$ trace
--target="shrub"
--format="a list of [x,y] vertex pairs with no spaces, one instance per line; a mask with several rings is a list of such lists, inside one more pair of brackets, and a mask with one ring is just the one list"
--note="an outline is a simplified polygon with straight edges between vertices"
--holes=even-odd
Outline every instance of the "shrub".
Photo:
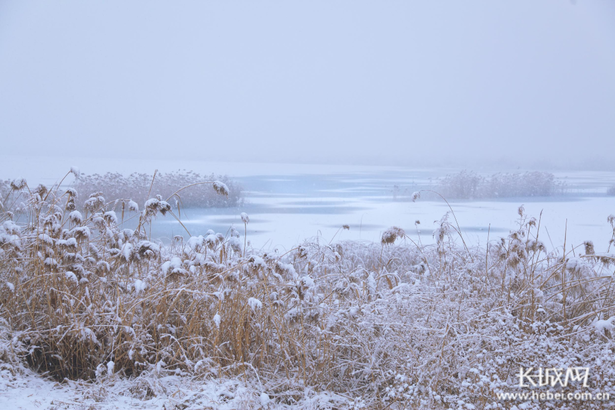
[[607,195],[611,196],[615,196],[615,185],[611,185],[613,186],[608,187],[606,193]]

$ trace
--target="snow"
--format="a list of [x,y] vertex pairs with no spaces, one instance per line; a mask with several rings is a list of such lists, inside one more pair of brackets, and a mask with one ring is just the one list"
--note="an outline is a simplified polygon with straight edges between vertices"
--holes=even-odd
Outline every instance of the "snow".
[[75,247],[78,245],[76,239],[74,238],[69,238],[65,240],[63,240],[61,239],[56,242],[58,246],[67,247]]
[[615,316],[613,316],[606,320],[596,320],[593,324],[597,332],[604,332],[604,330],[611,330],[615,329],[615,325],[613,324],[613,320],[615,320]]
[[4,371],[0,373],[0,408],[5,409],[23,410],[48,409],[57,404],[77,405],[79,400],[78,393],[68,385],[64,385],[44,379],[30,370],[24,370],[24,375],[14,375],[9,372]]
[[[188,410],[210,409],[225,410],[248,409],[285,409],[289,406],[274,406],[269,395],[256,386],[246,385],[240,378],[231,380],[223,378],[196,379],[171,375],[165,369],[165,364],[161,361],[156,369],[160,374],[146,374],[136,379],[128,380],[114,376],[114,364],[111,360],[103,367],[108,373],[100,372],[96,382],[72,381],[61,383],[47,379],[25,369],[19,374],[14,374],[8,371],[0,371],[0,409],[13,410],[76,410],[80,409],[103,410],[122,410],[126,409],[153,410],[166,410],[176,408]],[[306,390],[305,397],[295,408],[312,409],[334,408],[336,403],[343,403],[348,401],[334,394],[325,392],[321,393]],[[144,386],[156,395],[152,397],[144,394]]]
[[45,234],[39,234],[39,236],[38,237],[40,241],[48,245],[53,245],[53,240],[49,235]]
[[233,236],[229,238],[228,238],[227,242],[233,250],[233,251],[237,252],[241,252],[241,242],[238,237]]
[[270,397],[265,393],[261,393],[259,398],[260,400],[260,404],[265,407],[271,402]]
[[78,283],[78,281],[77,277],[73,272],[69,271],[67,271],[65,275],[68,280],[74,282],[74,283]]
[[258,309],[262,308],[262,302],[256,298],[250,297],[248,300],[248,304],[251,308],[254,312],[255,311]]
[[166,365],[166,363],[162,360],[161,360],[156,363],[156,371],[158,374],[162,373],[163,370]]
[[161,268],[162,268],[163,273],[167,274],[174,273],[186,273],[182,266],[182,260],[178,257],[173,257],[171,260],[164,263]]
[[48,257],[44,260],[44,264],[48,267],[52,269],[58,266],[59,265],[57,261],[54,258]]
[[189,247],[195,250],[198,248],[203,246],[204,240],[203,236],[199,235],[198,237],[193,236],[189,239],[187,243]]
[[89,238],[91,234],[89,227],[85,226],[83,227],[77,227],[73,228],[70,232],[77,237],[77,236],[81,236],[85,238]]
[[315,287],[315,283],[313,279],[309,276],[307,275],[305,275],[301,277],[301,281],[303,285],[304,286],[308,289],[314,288]]
[[258,256],[252,256],[251,258],[252,262],[251,262],[253,267],[256,269],[262,269],[266,268],[266,264],[262,257]]
[[75,210],[70,213],[68,217],[71,222],[75,224],[78,224],[82,223],[83,219],[83,217],[82,215],[79,211]]
[[129,200],[128,205],[128,210],[131,211],[137,212],[139,211],[139,207],[137,203],[135,201],[131,200]]
[[122,248],[121,253],[122,251],[122,255],[126,261],[130,261],[133,254],[133,245],[130,243],[125,243]]
[[144,208],[148,208],[155,207],[160,203],[160,200],[156,198],[149,198],[144,204]]
[[20,230],[19,226],[12,221],[8,220],[9,221],[5,221],[2,225],[3,230],[9,234],[16,235]]
[[20,238],[16,235],[8,235],[0,233],[0,242],[4,242],[9,244],[15,247],[20,247],[21,242]]
[[134,283],[134,288],[137,294],[138,294],[143,291],[147,288],[147,283],[139,279],[136,279]]
[[214,247],[217,241],[217,239],[216,235],[212,233],[213,234],[208,234],[204,239],[204,243],[211,247]]

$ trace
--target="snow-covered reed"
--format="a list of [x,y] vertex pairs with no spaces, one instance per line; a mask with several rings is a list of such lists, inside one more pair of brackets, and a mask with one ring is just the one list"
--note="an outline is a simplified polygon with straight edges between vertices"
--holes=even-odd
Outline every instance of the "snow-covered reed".
[[553,173],[537,171],[521,173],[498,173],[488,176],[482,176],[470,171],[465,170],[457,173],[448,175],[438,181],[437,191],[449,199],[467,199],[490,198],[519,197],[531,197],[556,195],[564,193],[566,189],[565,183],[557,181]]
[[[519,210],[519,223],[509,235],[481,249],[457,245],[458,233],[445,217],[439,222],[434,246],[415,245],[400,228],[391,228],[378,244],[346,242],[325,245],[309,241],[284,254],[256,252],[242,247],[241,234],[232,228],[228,236],[212,232],[185,240],[180,236],[167,246],[147,236],[147,225],[161,213],[170,211],[162,198],[147,198],[128,210],[140,219],[136,230],[124,229],[120,218],[102,196],[95,193],[85,200],[82,213],[73,207],[77,193],[13,183],[0,208],[0,359],[4,365],[16,370],[22,362],[57,379],[87,379],[99,385],[120,379],[133,380],[128,394],[138,398],[158,395],[157,386],[173,377],[195,380],[239,380],[251,393],[243,395],[242,408],[281,408],[299,404],[305,408],[506,408],[510,403],[498,402],[496,393],[516,390],[518,366],[551,367],[584,366],[592,368],[591,391],[605,391],[612,387],[615,307],[613,291],[613,254],[562,247],[549,250],[541,240],[540,222]],[[198,408],[194,395],[177,397],[179,408]]]
[[[74,187],[79,193],[90,194],[98,191],[108,201],[121,201],[131,199],[142,205],[154,193],[160,195],[174,205],[177,201],[180,207],[196,207],[200,208],[213,207],[234,207],[242,204],[241,186],[227,176],[211,174],[207,177],[191,171],[177,171],[168,173],[156,173],[152,175],[141,173],[134,173],[127,176],[117,173],[113,173],[86,175],[82,174],[75,179]],[[228,187],[228,195],[219,196],[212,181],[220,181]],[[178,192],[179,188],[185,188]]]

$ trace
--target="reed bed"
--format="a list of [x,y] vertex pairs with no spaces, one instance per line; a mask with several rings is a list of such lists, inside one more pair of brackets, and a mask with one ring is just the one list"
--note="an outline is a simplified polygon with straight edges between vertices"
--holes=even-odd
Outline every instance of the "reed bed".
[[[107,173],[103,175],[95,174],[91,175],[79,174],[73,185],[76,191],[88,195],[98,191],[108,202],[115,201],[121,203],[125,200],[132,200],[139,204],[145,203],[153,193],[159,194],[173,205],[186,208],[195,207],[203,208],[212,207],[235,207],[243,205],[242,188],[236,181],[224,175],[202,175],[193,171],[179,170],[174,172],[149,174],[143,173],[133,173],[127,176],[119,173]],[[218,195],[211,182],[220,181],[228,187],[228,195]],[[177,190],[185,187],[179,195],[173,195]]]
[[[438,243],[432,246],[417,246],[401,229],[393,227],[384,234],[380,245],[351,242],[324,244],[308,241],[285,254],[256,252],[245,248],[245,238],[233,228],[227,236],[211,231],[166,245],[147,235],[149,223],[171,210],[162,196],[148,198],[123,210],[139,220],[137,229],[125,229],[114,205],[97,192],[87,197],[78,211],[74,205],[79,193],[14,182],[0,204],[0,363],[14,373],[24,364],[59,381],[84,380],[105,400],[101,386],[111,386],[121,379],[131,386],[124,394],[143,400],[158,394],[161,380],[240,380],[250,393],[242,396],[241,408],[355,408],[386,409],[419,408],[509,408],[512,403],[499,401],[496,393],[516,390],[518,367],[591,367],[590,392],[611,391],[615,372],[613,335],[615,312],[613,297],[613,255],[596,252],[592,243],[581,249],[565,246],[550,250],[540,241],[540,221],[519,210],[519,225],[506,237],[489,243],[485,249],[458,245],[459,235],[447,216],[442,218],[434,234]],[[193,394],[176,396],[176,408],[200,408]],[[239,394],[235,385],[219,391],[220,408]],[[588,402],[584,408],[604,408],[602,402]],[[555,402],[553,408],[567,408],[575,403]],[[543,408],[544,403],[529,403],[525,408]],[[218,195],[226,194],[219,184]],[[613,228],[615,217],[608,218]]]
[[442,195],[450,199],[469,199],[492,198],[523,197],[532,197],[560,195],[566,192],[567,186],[565,182],[558,181],[552,173],[539,171],[519,173],[497,173],[487,176],[482,176],[472,171],[464,170],[457,173],[448,175],[437,181],[437,189]]

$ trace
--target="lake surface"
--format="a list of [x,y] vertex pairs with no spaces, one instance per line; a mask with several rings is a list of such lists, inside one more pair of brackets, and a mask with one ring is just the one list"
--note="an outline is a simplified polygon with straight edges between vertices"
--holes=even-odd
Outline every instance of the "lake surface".
[[[254,248],[286,250],[298,245],[307,239],[327,243],[340,240],[358,240],[379,242],[383,231],[392,226],[403,228],[416,242],[433,243],[432,233],[440,219],[451,210],[444,200],[429,199],[409,200],[413,192],[433,187],[434,179],[442,175],[441,170],[374,170],[368,172],[362,171],[322,174],[282,174],[245,176],[237,178],[245,188],[246,204],[239,208],[213,209],[189,209],[184,211],[181,219],[192,235],[203,234],[208,228],[225,234],[232,225],[243,234],[245,228],[239,214],[245,211],[251,218],[246,230],[248,239]],[[519,220],[518,208],[523,204],[526,215],[541,220],[540,238],[550,249],[563,245],[565,237],[568,249],[587,240],[593,240],[597,251],[606,251],[613,232],[607,221],[608,215],[615,214],[615,198],[604,195],[610,180],[615,182],[615,174],[569,173],[567,179],[569,186],[568,194],[555,197],[525,197],[475,201],[467,200],[449,201],[467,242],[477,245],[507,234],[518,226]],[[154,232],[161,236],[168,234],[182,234],[183,229],[173,220],[158,220]],[[346,224],[350,229],[339,229]],[[455,222],[451,214],[450,221]]]

